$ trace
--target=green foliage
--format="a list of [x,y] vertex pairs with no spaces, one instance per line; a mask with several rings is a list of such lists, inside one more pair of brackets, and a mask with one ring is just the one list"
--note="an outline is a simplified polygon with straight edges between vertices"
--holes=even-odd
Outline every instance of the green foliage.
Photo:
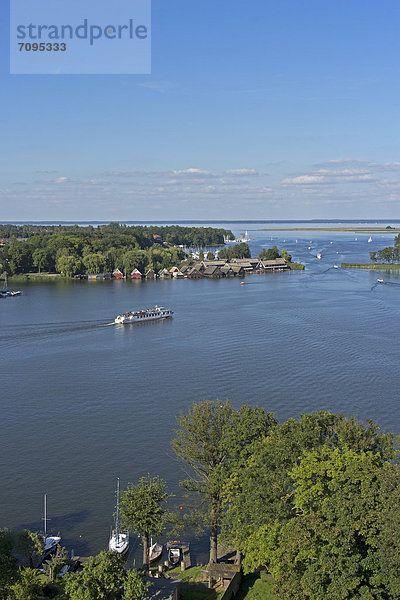
[[30,568],[25,568],[20,570],[20,576],[17,582],[10,586],[10,593],[9,600],[44,600],[43,587],[43,583],[42,578],[38,570]]
[[43,565],[43,566],[48,577],[50,583],[53,583],[59,572],[62,567],[68,563],[68,558],[66,550],[58,544],[55,552],[53,552]]
[[94,557],[91,557],[88,562],[84,567],[82,571],[74,573],[68,573],[64,576],[65,600],[138,600],[142,597],[148,586],[140,577],[138,573],[124,570],[124,560],[119,556],[111,552],[104,551]]
[[74,256],[70,255],[61,255],[56,261],[56,270],[64,276],[67,277],[71,277],[79,273],[82,267],[82,263],[80,259]]
[[149,542],[150,536],[160,535],[165,527],[165,519],[167,515],[165,503],[170,496],[166,490],[166,483],[158,477],[148,477],[142,477],[136,485],[129,483],[127,489],[120,492],[120,516],[123,526],[130,531],[140,535],[142,540],[143,548],[143,565],[149,565]]
[[215,256],[213,252],[209,251],[207,254],[207,257],[206,257],[208,261],[212,261],[215,260]]
[[123,594],[121,600],[139,600],[147,590],[150,586],[150,584],[144,582],[138,571],[134,570],[130,570],[126,572],[124,584],[124,589]]
[[298,422],[292,419],[272,427],[263,439],[252,444],[245,463],[233,471],[225,487],[228,508],[224,516],[224,535],[245,554],[244,567],[247,571],[266,565],[275,579],[280,599],[314,600],[364,598],[391,600],[398,597],[400,567],[394,549],[400,541],[400,510],[390,510],[400,500],[400,468],[391,461],[397,457],[397,449],[393,435],[384,433],[371,420],[364,424],[324,411],[303,416]]
[[84,265],[86,272],[96,274],[104,272],[105,268],[105,262],[103,254],[99,252],[92,252],[87,254],[83,257],[82,261]]
[[243,579],[238,593],[235,597],[235,600],[277,600],[278,596],[273,593],[274,584],[271,575],[263,571],[246,575]]
[[241,242],[243,243],[235,244],[236,245],[226,247],[221,249],[218,255],[219,259],[223,259],[228,261],[234,258],[251,258],[251,254],[250,249],[247,243]]
[[292,255],[291,255],[286,251],[288,250],[282,249],[281,252],[281,256],[286,262],[290,263],[292,259]]
[[259,254],[259,258],[265,260],[275,260],[275,259],[280,257],[280,254],[278,249],[276,245],[275,245],[268,249],[263,248]]
[[[223,245],[224,235],[231,236],[232,232],[221,229],[173,226],[161,227],[128,226],[111,223],[97,227],[66,226],[0,225],[0,237],[5,238],[8,242],[4,248],[0,248],[0,262],[9,275],[28,273],[35,267],[38,271],[55,271],[69,277],[81,272],[92,273],[109,272],[118,267],[130,273],[136,267],[142,272],[152,266],[156,271],[173,266],[185,257],[184,253],[174,245],[200,246]],[[160,235],[165,244],[154,241],[153,234]]]
[[201,523],[210,527],[210,562],[216,562],[217,552],[218,528],[220,524],[224,506],[223,492],[227,476],[231,473],[234,466],[240,464],[245,458],[254,441],[264,436],[275,421],[272,415],[257,407],[252,408],[244,404],[238,411],[234,410],[228,400],[224,403],[204,400],[194,404],[187,414],[181,414],[177,421],[178,429],[175,430],[175,437],[172,441],[172,447],[177,457],[191,469],[191,477],[181,482],[182,486],[191,494],[198,498],[200,503],[185,518],[187,522],[200,528]]
[[17,534],[16,550],[25,557],[29,559],[30,565],[32,568],[33,564],[33,555],[42,555],[44,551],[44,543],[43,536],[38,533],[27,530],[23,530]]
[[18,574],[18,570],[14,559],[11,555],[12,546],[11,537],[7,530],[0,530],[0,600],[6,600],[8,597],[8,592],[10,587],[17,578]]

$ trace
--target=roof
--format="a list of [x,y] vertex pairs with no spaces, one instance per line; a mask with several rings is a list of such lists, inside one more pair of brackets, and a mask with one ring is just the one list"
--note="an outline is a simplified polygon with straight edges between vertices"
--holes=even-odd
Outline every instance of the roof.
[[250,264],[251,266],[259,264],[260,260],[259,258],[233,258],[230,262],[244,265],[246,262],[246,264]]
[[209,265],[211,266],[207,266],[204,272],[204,275],[213,274],[220,271],[220,269],[218,265]]
[[264,266],[269,266],[278,265],[283,266],[287,264],[285,259],[284,259],[280,257],[272,260],[263,260],[261,261]]

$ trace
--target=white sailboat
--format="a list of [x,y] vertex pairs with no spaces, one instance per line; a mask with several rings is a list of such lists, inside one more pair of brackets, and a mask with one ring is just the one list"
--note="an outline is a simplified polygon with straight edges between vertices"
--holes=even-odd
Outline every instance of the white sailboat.
[[44,524],[43,529],[44,551],[45,554],[49,552],[55,548],[59,544],[61,540],[61,536],[58,534],[57,536],[49,535],[47,533],[47,494],[44,494],[44,515],[43,520]]
[[371,243],[372,242],[372,238],[371,235],[368,239],[368,243]]
[[119,497],[120,481],[117,477],[117,493],[116,491],[117,499],[116,512],[115,529],[112,531],[109,542],[109,550],[118,554],[124,554],[128,550],[129,544],[129,531],[120,531],[118,522],[119,516]]

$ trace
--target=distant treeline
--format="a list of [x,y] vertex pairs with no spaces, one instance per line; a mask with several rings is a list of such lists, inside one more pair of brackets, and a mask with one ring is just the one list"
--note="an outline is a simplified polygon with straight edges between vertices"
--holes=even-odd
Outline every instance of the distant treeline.
[[369,252],[370,258],[374,263],[400,263],[400,235],[397,235],[394,240],[394,246],[384,248],[375,252]]
[[117,268],[129,274],[135,267],[143,272],[150,267],[157,271],[163,268],[168,268],[185,258],[184,252],[175,245],[200,246],[224,245],[224,236],[233,238],[232,231],[208,227],[154,226],[129,226],[112,223],[107,225],[94,226],[62,225],[55,226],[39,225],[0,225],[0,236],[6,243],[0,250],[0,272],[6,272],[10,275],[37,272],[59,273],[69,277],[79,273],[94,273],[109,272]]

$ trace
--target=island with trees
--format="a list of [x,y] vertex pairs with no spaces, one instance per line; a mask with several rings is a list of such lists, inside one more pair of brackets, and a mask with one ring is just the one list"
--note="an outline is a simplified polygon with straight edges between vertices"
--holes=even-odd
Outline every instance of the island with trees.
[[175,510],[165,481],[156,475],[150,475],[128,485],[119,498],[123,526],[140,537],[143,548],[143,570],[126,569],[121,558],[107,551],[90,558],[79,571],[59,576],[61,567],[67,563],[66,552],[61,548],[45,563],[43,573],[33,566],[43,543],[37,534],[26,531],[17,534],[4,530],[0,532],[0,600],[42,600],[45,596],[63,600],[138,600],[146,594],[150,582],[142,578],[149,570],[149,538],[170,532],[204,531],[209,533],[209,564],[188,569],[211,587],[201,597],[212,599],[220,598],[215,575],[223,568],[221,546],[233,548],[244,572],[243,591],[249,581],[260,584],[260,598],[280,600],[309,600],[346,599],[397,600],[400,596],[400,474],[398,439],[368,419],[365,423],[324,410],[280,423],[273,413],[261,407],[244,404],[235,409],[229,401],[201,400],[177,417],[171,445],[185,475],[180,482],[186,497]]
[[394,239],[394,245],[376,251],[368,252],[372,263],[343,263],[340,265],[344,268],[356,268],[376,270],[395,270],[400,269],[400,233]]

